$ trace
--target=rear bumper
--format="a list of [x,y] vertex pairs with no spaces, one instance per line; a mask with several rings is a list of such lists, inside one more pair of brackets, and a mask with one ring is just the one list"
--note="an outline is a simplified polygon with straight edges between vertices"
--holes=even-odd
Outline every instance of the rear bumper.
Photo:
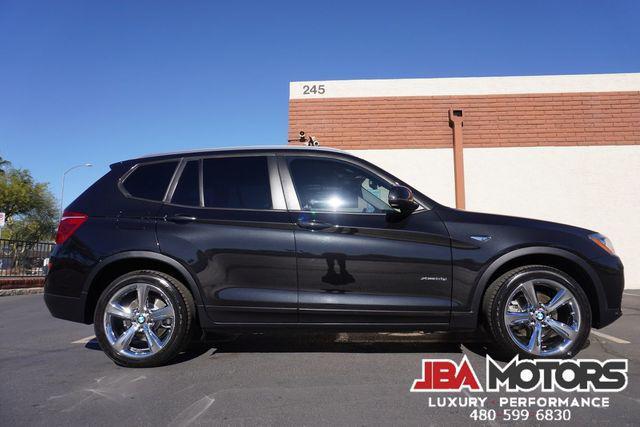
[[71,258],[60,258],[58,254],[60,247],[58,244],[51,255],[52,265],[46,277],[44,287],[44,297],[45,303],[50,312],[54,317],[66,320],[82,323],[86,323],[85,308],[85,303],[86,295],[82,291],[87,276],[85,270],[81,268]]
[[84,323],[84,315],[83,304],[80,298],[58,295],[45,292],[44,297],[45,303],[49,311],[54,317],[75,322]]

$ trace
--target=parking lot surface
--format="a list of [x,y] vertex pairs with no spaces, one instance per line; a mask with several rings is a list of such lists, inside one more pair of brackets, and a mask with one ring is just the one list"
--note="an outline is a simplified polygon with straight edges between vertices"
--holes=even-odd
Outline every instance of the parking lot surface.
[[[435,393],[409,393],[413,380],[421,376],[421,358],[449,358],[458,361],[466,354],[483,384],[485,363],[480,336],[454,336],[446,334],[365,334],[343,333],[321,334],[245,334],[216,342],[185,354],[170,366],[148,369],[127,369],[116,366],[100,351],[93,337],[93,327],[52,319],[44,305],[42,295],[0,297],[0,424],[5,425],[264,425],[470,425],[471,408],[429,408],[428,399]],[[572,410],[570,424],[581,425],[603,423],[621,425],[637,425],[640,417],[640,330],[640,291],[630,290],[624,294],[624,316],[611,326],[592,334],[589,345],[577,357],[594,359],[624,358],[629,360],[629,385],[620,393],[599,393],[610,397],[610,408],[576,408]],[[501,394],[486,394],[489,408]],[[560,396],[568,394],[557,392],[544,395]],[[450,393],[445,396],[464,396],[464,393]],[[540,424],[531,418],[527,423]]]

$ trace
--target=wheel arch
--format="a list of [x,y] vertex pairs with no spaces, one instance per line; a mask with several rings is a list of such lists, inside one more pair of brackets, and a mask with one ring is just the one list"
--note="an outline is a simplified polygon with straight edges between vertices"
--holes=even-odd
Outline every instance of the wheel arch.
[[477,318],[477,322],[481,322],[481,304],[487,289],[493,281],[506,272],[514,268],[527,265],[546,265],[563,271],[577,281],[588,297],[592,313],[592,325],[598,325],[601,311],[605,310],[604,304],[605,296],[602,289],[602,285],[599,278],[593,269],[584,259],[573,253],[563,249],[548,247],[528,247],[514,250],[503,255],[493,261],[481,274],[474,292],[473,305]]
[[116,278],[130,271],[150,269],[160,271],[170,275],[181,281],[190,291],[194,299],[197,309],[202,306],[202,297],[199,284],[193,274],[180,262],[168,256],[156,252],[144,251],[127,251],[110,256],[102,260],[90,273],[83,286],[82,296],[84,311],[82,321],[90,325],[93,321],[93,315],[98,300],[103,290]]

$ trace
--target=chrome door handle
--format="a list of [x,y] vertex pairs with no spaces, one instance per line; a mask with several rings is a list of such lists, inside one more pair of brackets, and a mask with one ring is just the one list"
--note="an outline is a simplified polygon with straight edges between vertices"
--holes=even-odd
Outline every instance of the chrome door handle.
[[197,220],[197,218],[193,216],[183,215],[178,214],[165,218],[169,221],[171,221],[177,223],[184,223],[193,222]]
[[329,223],[314,221],[316,220],[307,220],[299,219],[297,222],[298,227],[305,229],[312,230],[321,230],[333,227],[334,225]]

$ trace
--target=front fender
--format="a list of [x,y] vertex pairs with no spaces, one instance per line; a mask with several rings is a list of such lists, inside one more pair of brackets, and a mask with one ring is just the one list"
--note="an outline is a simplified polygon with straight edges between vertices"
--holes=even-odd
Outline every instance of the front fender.
[[452,312],[452,328],[475,329],[479,322],[479,315],[481,311],[482,299],[487,288],[491,284],[491,280],[497,272],[510,263],[516,262],[515,267],[519,258],[523,258],[523,265],[526,264],[526,258],[533,256],[548,256],[571,263],[578,267],[587,275],[591,282],[588,286],[592,285],[593,290],[596,294],[598,307],[600,312],[606,311],[605,297],[600,279],[594,270],[585,259],[567,250],[559,248],[542,246],[530,246],[512,250],[502,255],[488,263],[481,271],[478,275],[471,293],[470,311]]

